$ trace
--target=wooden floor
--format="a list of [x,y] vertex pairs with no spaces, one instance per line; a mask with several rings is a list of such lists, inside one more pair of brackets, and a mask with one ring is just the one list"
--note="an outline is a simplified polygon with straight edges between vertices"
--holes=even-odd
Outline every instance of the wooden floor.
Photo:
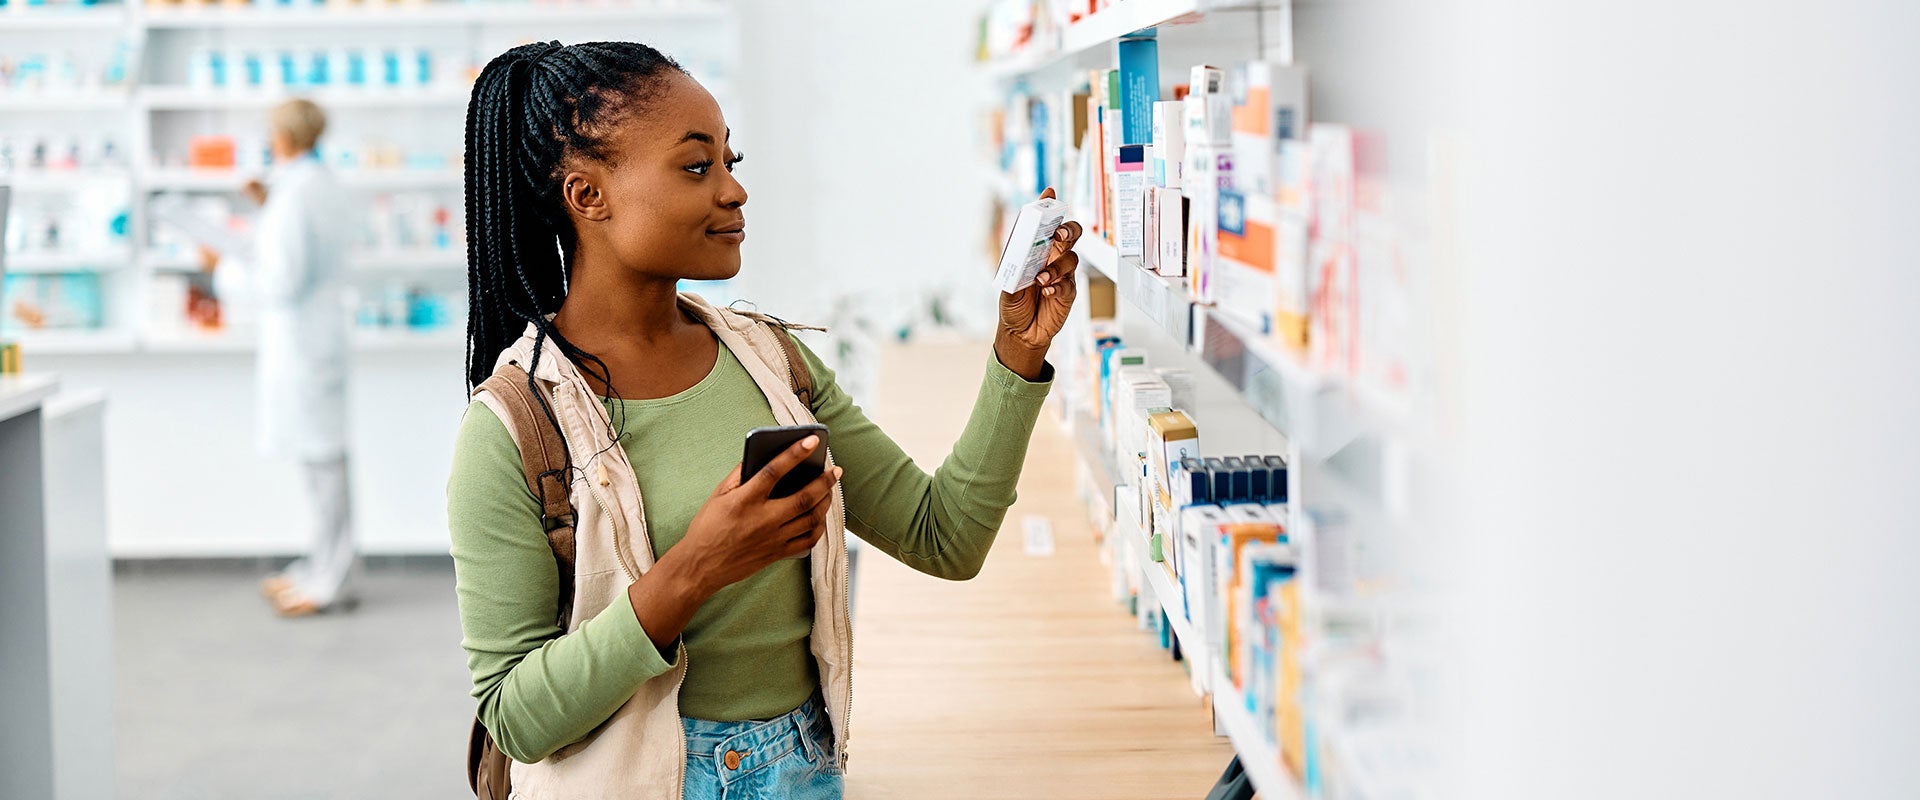
[[[1185,674],[1112,600],[1084,508],[1074,496],[1073,446],[1049,410],[1033,438],[1016,503],[980,577],[962,584],[922,576],[869,548],[859,568],[855,630],[856,669],[848,798],[1202,798],[1232,755],[1229,745],[1213,736],[1209,712],[1189,688]],[[917,344],[886,352],[875,419],[928,470],[938,465],[962,430],[989,353],[986,344]],[[1052,520],[1056,554],[1039,558],[1023,553],[1021,520],[1031,514]]]

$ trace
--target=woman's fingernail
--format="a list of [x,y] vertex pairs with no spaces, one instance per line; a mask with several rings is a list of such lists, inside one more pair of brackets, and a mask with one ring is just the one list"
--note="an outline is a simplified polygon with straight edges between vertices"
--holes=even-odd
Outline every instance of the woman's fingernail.
[[812,450],[818,445],[819,439],[817,436],[810,436],[802,441],[802,447],[806,450]]
[[843,475],[843,469],[836,466],[833,471],[833,478],[837,480]]

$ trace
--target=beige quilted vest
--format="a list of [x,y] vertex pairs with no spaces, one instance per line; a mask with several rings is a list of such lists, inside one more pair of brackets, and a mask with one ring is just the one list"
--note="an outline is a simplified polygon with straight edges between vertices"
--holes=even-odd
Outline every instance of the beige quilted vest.
[[[635,474],[623,449],[609,440],[607,412],[573,364],[548,343],[534,373],[562,426],[576,473],[570,496],[576,516],[576,555],[573,604],[567,630],[574,630],[613,603],[654,561]],[[511,764],[512,798],[531,800],[586,800],[590,798],[681,800],[685,776],[686,743],[678,706],[678,693],[689,665],[683,644],[674,669],[647,682],[601,726],[537,764]],[[843,499],[836,493],[828,515],[828,531],[810,552],[815,615],[810,641],[835,739],[835,755],[842,769],[846,765],[851,692],[851,640]],[[785,353],[760,314],[718,307],[693,294],[681,294],[680,304],[703,320],[746,369],[766,397],[779,425],[806,424],[816,420],[790,389]],[[524,368],[530,365],[535,331],[530,324],[527,333],[500,355],[499,363],[513,362]],[[477,395],[506,425],[512,418],[489,392]]]

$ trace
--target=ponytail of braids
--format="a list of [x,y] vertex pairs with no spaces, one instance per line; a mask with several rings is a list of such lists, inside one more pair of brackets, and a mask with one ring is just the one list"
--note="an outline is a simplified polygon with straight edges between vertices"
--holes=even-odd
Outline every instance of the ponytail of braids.
[[[643,44],[599,41],[567,46],[547,41],[514,47],[491,61],[477,77],[469,103],[465,131],[465,192],[469,302],[466,373],[468,392],[489,378],[500,355],[532,325],[536,332],[532,363],[526,365],[530,380],[549,339],[580,368],[612,390],[606,363],[569,343],[549,319],[565,299],[576,236],[562,198],[560,180],[569,159],[608,160],[607,134],[625,115],[642,111],[670,74],[686,72],[669,57]],[[550,407],[545,414],[558,427]]]

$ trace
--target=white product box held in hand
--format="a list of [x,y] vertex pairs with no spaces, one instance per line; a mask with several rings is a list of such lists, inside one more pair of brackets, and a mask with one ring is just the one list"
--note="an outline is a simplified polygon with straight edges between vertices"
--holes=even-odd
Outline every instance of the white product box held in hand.
[[1033,284],[1039,272],[1044,269],[1055,231],[1064,223],[1068,209],[1068,204],[1052,198],[1042,198],[1029,203],[1022,207],[1009,232],[994,281],[994,286],[1003,292],[1017,292]]

